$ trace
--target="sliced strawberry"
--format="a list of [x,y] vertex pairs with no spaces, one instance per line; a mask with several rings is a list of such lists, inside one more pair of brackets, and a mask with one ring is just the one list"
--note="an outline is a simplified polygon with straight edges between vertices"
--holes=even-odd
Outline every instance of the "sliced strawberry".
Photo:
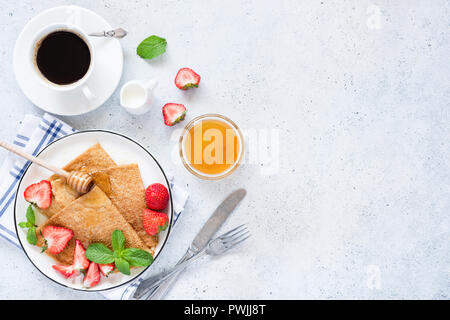
[[168,225],[169,221],[167,214],[160,212],[154,211],[149,209],[145,209],[144,208],[142,217],[143,221],[144,228],[147,234],[153,236],[157,234],[161,231],[166,229]]
[[162,111],[164,117],[164,121],[167,126],[171,126],[183,120],[184,120],[186,113],[186,108],[183,104],[168,103],[163,106]]
[[51,206],[52,200],[51,196],[52,192],[52,188],[50,182],[46,180],[43,180],[38,183],[33,184],[27,187],[24,192],[24,197],[26,201],[34,204],[42,209],[47,209]]
[[100,279],[99,267],[97,263],[91,262],[88,269],[83,281],[83,286],[89,288],[93,287],[99,283]]
[[73,236],[73,231],[69,229],[62,227],[48,226],[43,229],[42,234],[45,239],[46,245],[45,250],[52,254],[58,254],[63,251],[67,244]]
[[[86,270],[90,264],[89,260],[85,256],[85,250],[83,246],[79,240],[76,240],[76,244],[75,249],[73,261],[72,265],[53,265],[52,268],[58,271],[68,278],[68,277],[75,276],[79,275],[81,270]],[[56,226],[52,228],[57,228]],[[46,227],[46,229],[48,228],[50,227]]]
[[74,276],[79,274],[79,272],[73,268],[73,265],[53,265],[52,268],[56,270],[62,274],[67,278]]
[[115,267],[114,263],[110,264],[99,264],[99,268],[102,275],[106,277],[113,271]]
[[165,209],[168,203],[169,199],[169,194],[167,188],[163,185],[159,183],[155,183],[148,186],[145,191],[145,200],[148,208],[155,210],[161,210]]
[[84,248],[82,244],[79,240],[75,240],[76,244],[74,253],[73,264],[74,269],[79,270],[84,270],[88,268],[90,263],[88,259],[86,258],[85,254],[86,250]]
[[178,72],[175,78],[175,84],[178,88],[182,90],[186,90],[193,87],[198,87],[201,77],[195,72],[191,69],[189,68],[183,68],[178,71]]

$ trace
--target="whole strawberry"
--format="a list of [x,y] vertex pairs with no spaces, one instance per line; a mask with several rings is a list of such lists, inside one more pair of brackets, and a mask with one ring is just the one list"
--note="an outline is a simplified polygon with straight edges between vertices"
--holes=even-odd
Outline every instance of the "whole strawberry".
[[148,209],[144,209],[143,212],[142,216],[144,228],[147,234],[151,235],[152,236],[156,235],[161,231],[165,230],[167,228],[169,221],[167,214],[161,212],[155,211]]
[[148,208],[149,208],[153,210],[161,210],[165,209],[168,203],[169,199],[169,194],[167,188],[163,185],[159,183],[155,183],[148,186],[145,192],[145,200]]

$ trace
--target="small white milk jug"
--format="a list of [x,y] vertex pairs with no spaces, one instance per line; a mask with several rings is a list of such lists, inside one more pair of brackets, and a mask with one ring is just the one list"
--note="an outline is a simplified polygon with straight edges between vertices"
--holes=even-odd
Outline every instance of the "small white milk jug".
[[146,82],[138,80],[133,80],[126,83],[122,86],[120,93],[120,103],[123,108],[128,112],[135,115],[140,115],[146,113],[150,108],[152,104],[153,96],[153,90],[158,82],[154,79],[153,79]]

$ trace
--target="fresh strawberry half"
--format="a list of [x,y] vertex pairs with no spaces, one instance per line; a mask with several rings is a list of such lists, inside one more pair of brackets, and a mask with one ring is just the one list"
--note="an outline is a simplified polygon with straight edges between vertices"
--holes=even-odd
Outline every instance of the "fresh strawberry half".
[[83,286],[89,288],[96,286],[99,282],[100,280],[100,276],[99,267],[97,263],[91,262],[88,269],[83,281]]
[[79,240],[76,240],[76,243],[72,265],[53,265],[52,268],[58,271],[66,277],[68,278],[72,276],[76,276],[80,274],[80,271],[88,269],[90,264],[89,260],[85,256],[85,250],[83,246]]
[[27,187],[24,192],[24,197],[26,201],[34,204],[38,207],[42,209],[47,209],[51,206],[52,200],[51,196],[52,192],[52,188],[50,182],[46,180],[43,180],[38,183],[33,184]]
[[77,270],[85,270],[89,267],[90,261],[86,258],[85,254],[86,250],[84,248],[82,244],[79,240],[75,240],[76,244],[74,253],[73,264],[73,268]]
[[67,278],[74,276],[79,274],[79,271],[75,269],[74,269],[73,265],[53,265],[52,268],[56,270],[61,273],[61,274]]
[[168,126],[172,126],[177,123],[183,120],[184,120],[186,113],[187,110],[185,106],[181,104],[169,103],[168,103],[163,106],[162,111],[164,118],[164,123]]
[[48,250],[49,253],[54,254],[58,254],[63,251],[67,244],[73,236],[73,231],[69,229],[62,227],[51,226],[47,226],[42,230],[42,234],[45,239],[46,245],[43,249],[43,251]]
[[147,187],[146,191],[145,192],[145,200],[148,208],[152,209],[153,210],[161,210],[165,209],[168,203],[169,199],[169,194],[167,188],[163,185],[159,183],[154,183]]
[[160,212],[155,211],[148,209],[144,209],[143,212],[143,223],[146,233],[152,236],[156,235],[161,231],[166,229],[168,225],[169,221],[167,214]]
[[115,267],[114,263],[110,264],[99,264],[99,268],[102,275],[106,277],[113,271]]
[[175,84],[178,88],[182,90],[186,90],[193,87],[198,87],[201,77],[195,72],[191,69],[189,68],[183,68],[178,71],[178,72],[175,78]]

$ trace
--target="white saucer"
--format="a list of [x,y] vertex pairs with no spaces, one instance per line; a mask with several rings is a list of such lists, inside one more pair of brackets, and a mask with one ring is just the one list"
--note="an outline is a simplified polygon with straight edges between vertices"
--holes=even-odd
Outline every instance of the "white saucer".
[[43,11],[28,22],[20,34],[15,45],[13,57],[14,72],[18,83],[24,94],[37,106],[45,111],[58,115],[78,115],[86,113],[99,107],[110,97],[115,90],[121,78],[123,65],[123,55],[120,43],[118,39],[92,37],[92,42],[96,50],[96,60],[92,75],[87,82],[88,87],[96,97],[92,101],[88,101],[80,89],[69,93],[56,93],[39,82],[34,75],[34,70],[30,68],[29,59],[29,45],[36,33],[49,24],[71,22],[87,33],[112,29],[110,25],[100,16],[90,10],[76,6],[60,6]]
[[[170,200],[164,212],[169,216],[169,227],[158,234],[159,242],[155,249],[154,260],[158,257],[165,245],[171,230],[173,219],[173,212],[172,197],[168,181],[163,170],[155,158],[143,147],[132,139],[117,133],[103,130],[86,130],[67,135],[51,143],[40,152],[38,157],[56,166],[61,167],[80,154],[95,143],[99,142],[105,150],[118,165],[133,163],[138,163],[144,185],[147,186],[153,183],[162,183],[169,191]],[[14,207],[14,216],[18,238],[27,256],[37,269],[50,279],[64,286],[78,290],[97,291],[112,289],[134,280],[149,267],[132,268],[130,277],[119,272],[111,274],[106,278],[102,276],[99,284],[91,289],[84,288],[81,282],[82,276],[71,279],[66,279],[51,267],[57,263],[50,256],[41,253],[40,248],[29,244],[26,239],[26,231],[16,226],[21,221],[26,221],[26,210],[29,204],[25,201],[23,196],[25,188],[31,184],[47,178],[51,175],[51,172],[32,163],[24,173],[18,187]],[[47,218],[40,214],[36,214],[36,224],[41,225]]]

